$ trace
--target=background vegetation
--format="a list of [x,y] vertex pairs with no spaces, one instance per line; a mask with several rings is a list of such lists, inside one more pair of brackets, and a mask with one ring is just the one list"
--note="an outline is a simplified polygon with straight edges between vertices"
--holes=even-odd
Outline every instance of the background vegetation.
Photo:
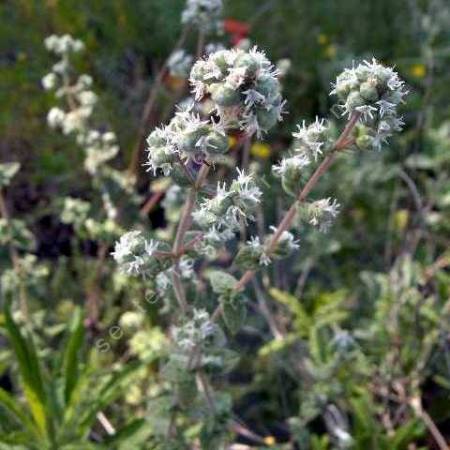
[[[297,258],[278,263],[249,287],[249,324],[231,340],[231,346],[242,354],[239,362],[227,376],[213,381],[229,385],[233,406],[231,440],[257,448],[443,449],[450,440],[450,271],[450,144],[449,45],[450,13],[446,2],[437,0],[319,1],[293,0],[227,0],[225,17],[243,22],[249,27],[248,37],[274,61],[288,57],[293,64],[282,85],[289,111],[281,127],[251,149],[251,159],[269,185],[275,186],[269,167],[290,144],[290,134],[297,122],[326,114],[331,105],[329,82],[350,62],[374,56],[388,65],[395,65],[411,92],[404,110],[406,130],[380,154],[363,153],[335,166],[320,185],[318,198],[332,194],[343,205],[340,217],[325,238],[312,229],[304,230]],[[113,166],[126,169],[136,144],[144,106],[159,68],[170,53],[181,32],[180,16],[184,0],[8,0],[0,4],[0,162],[20,161],[21,169],[4,193],[10,216],[22,220],[35,238],[25,284],[32,319],[28,322],[18,313],[17,289],[11,296],[10,253],[0,228],[0,261],[2,269],[2,307],[13,301],[0,318],[0,448],[35,448],[30,436],[51,430],[58,449],[104,448],[143,449],[160,448],[151,439],[168,425],[158,420],[158,394],[167,389],[166,379],[157,374],[167,352],[166,317],[161,304],[142,304],[143,287],[118,278],[108,255],[113,239],[85,237],[61,220],[62,198],[70,196],[87,200],[96,208],[90,179],[83,169],[83,155],[74,140],[47,130],[46,116],[55,99],[41,87],[41,79],[53,62],[42,42],[47,35],[69,33],[85,42],[87,49],[76,68],[92,75],[99,102],[98,122],[115,130],[122,150]],[[186,85],[165,79],[148,129],[171,116],[173,105],[187,93]],[[159,187],[141,167],[136,188],[137,196],[124,222],[136,223],[139,210]],[[164,217],[164,204],[159,203],[139,218],[157,233],[170,231],[171,220]],[[266,199],[266,223],[275,223],[284,207],[275,195]],[[221,40],[228,46],[234,37],[226,31]],[[186,47],[196,48],[193,34]],[[193,442],[199,432],[190,428]],[[110,425],[121,434],[107,432]]]

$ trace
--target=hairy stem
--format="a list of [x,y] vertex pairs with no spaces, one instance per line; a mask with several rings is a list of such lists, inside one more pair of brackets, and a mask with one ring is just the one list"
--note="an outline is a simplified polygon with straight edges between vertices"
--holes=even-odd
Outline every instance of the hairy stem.
[[[191,225],[192,219],[192,212],[195,206],[198,191],[202,186],[209,172],[209,167],[207,164],[203,164],[199,171],[195,182],[193,186],[189,191],[188,196],[185,202],[172,249],[173,255],[178,255],[182,253],[184,238]],[[184,288],[179,275],[179,265],[177,261],[172,272],[172,278],[175,294],[183,313],[187,311],[188,307]]]

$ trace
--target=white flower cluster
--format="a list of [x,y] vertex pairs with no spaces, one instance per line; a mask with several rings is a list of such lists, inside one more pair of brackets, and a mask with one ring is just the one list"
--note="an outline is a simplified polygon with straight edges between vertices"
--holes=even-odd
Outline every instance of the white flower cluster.
[[167,260],[164,264],[164,259],[157,257],[156,253],[161,245],[161,243],[146,239],[141,231],[132,231],[125,234],[116,242],[114,250],[112,254],[119,267],[122,272],[130,275],[146,277],[155,275],[167,268]]
[[70,110],[66,111],[58,107],[51,108],[47,116],[47,122],[51,128],[61,128],[64,134],[77,133],[82,133],[86,130],[88,121],[92,114],[97,100],[96,94],[90,89],[92,85],[92,79],[89,75],[85,74],[80,75],[74,83],[70,84],[70,55],[81,51],[85,48],[82,42],[67,35],[60,36],[52,35],[45,39],[45,46],[49,50],[62,58],[52,67],[52,71],[42,78],[42,86],[47,90],[55,90],[55,96],[58,98],[65,98],[70,106]]
[[382,66],[374,58],[371,62],[365,61],[357,66],[350,69],[346,69],[337,78],[331,94],[335,94],[342,103],[344,114],[348,116],[355,112],[359,112],[366,127],[362,127],[355,143],[362,148],[372,148],[380,149],[382,145],[394,132],[402,130],[403,120],[398,115],[397,108],[407,93],[404,82],[392,68]]
[[86,171],[92,175],[96,174],[101,166],[103,166],[108,161],[116,157],[119,151],[119,146],[117,145],[117,141],[115,133],[109,131],[103,133],[96,130],[89,130],[86,134],[80,136],[79,143],[84,145],[86,156],[84,163]]
[[53,35],[48,36],[44,41],[45,46],[47,50],[61,56],[66,55],[72,53],[77,53],[84,50],[84,45],[82,41],[75,39],[71,36],[67,34],[61,36]]
[[[234,261],[237,266],[246,269],[255,269],[259,266],[268,266],[272,261],[272,259],[278,259],[286,257],[299,248],[299,243],[294,238],[293,234],[288,231],[283,231],[274,250],[269,255],[268,247],[273,235],[269,233],[264,242],[261,242],[260,237],[254,236],[241,247]],[[275,232],[275,227],[270,228]]]
[[185,49],[180,49],[174,51],[170,56],[168,60],[167,65],[170,75],[180,78],[188,78],[192,66],[193,60],[192,55],[186,53]]
[[335,219],[339,213],[340,206],[336,199],[326,198],[311,203],[307,205],[307,211],[308,219],[310,224],[316,227],[322,232],[327,232]]
[[288,156],[284,158],[277,164],[272,167],[274,175],[281,178],[283,189],[288,193],[294,196],[298,194],[301,180],[305,167],[316,161],[323,153],[328,151],[332,148],[333,144],[331,137],[330,125],[322,119],[316,118],[315,122],[309,125],[304,122],[301,125],[297,125],[299,131],[292,133],[295,139],[293,149]]
[[198,209],[194,211],[192,215],[195,223],[202,229],[208,230],[200,244],[204,252],[212,254],[214,250],[228,240],[234,237],[234,233],[239,230],[241,220],[253,219],[253,214],[260,200],[262,193],[255,183],[253,176],[238,169],[238,177],[233,181],[228,189],[225,184],[218,184],[216,194],[211,198],[205,199],[200,205]]
[[209,313],[203,309],[194,309],[192,319],[188,321],[180,327],[174,327],[172,332],[174,340],[181,350],[188,351],[199,346],[206,346],[215,340],[216,336],[220,333],[220,329],[216,324],[211,321]]
[[[96,181],[96,186],[101,192],[104,208],[109,219],[115,221],[117,214],[111,191],[111,186],[117,186],[119,190],[130,192],[130,179],[124,174],[105,164],[117,155],[119,149],[115,133],[108,131],[98,131],[92,125],[92,117],[98,98],[92,88],[93,81],[91,76],[84,74],[75,76],[70,60],[71,53],[82,51],[84,47],[81,42],[66,35],[60,37],[53,35],[45,40],[46,47],[62,58],[53,67],[51,72],[42,78],[42,85],[47,90],[53,90],[56,98],[66,107],[56,106],[51,108],[46,116],[49,127],[59,129],[66,135],[74,135],[78,144],[83,147],[85,154],[84,168]],[[92,230],[98,233],[99,229],[98,222],[93,223]],[[108,230],[112,228],[109,223]]]
[[87,219],[90,211],[90,204],[83,200],[76,198],[70,197],[66,197],[64,200],[63,209],[61,215],[61,219],[62,223],[67,224],[71,224],[77,227],[81,227]]
[[[184,255],[178,260],[178,264],[176,269],[178,273],[182,280],[188,281],[192,283],[197,281],[194,270],[194,261],[190,256]],[[155,281],[157,291],[160,296],[164,296],[168,290],[172,285],[172,281],[171,276],[176,266],[172,266],[157,275]]]
[[192,85],[196,100],[200,100],[209,94],[214,103],[221,122],[225,128],[239,128],[252,136],[255,132],[259,136],[264,132],[266,132],[282,119],[282,113],[284,105],[278,78],[278,72],[266,57],[264,53],[255,48],[247,52],[240,49],[222,50],[210,55],[205,59],[196,62],[191,71],[190,81]]
[[307,126],[304,120],[301,125],[297,125],[298,131],[293,133],[293,137],[296,139],[294,152],[308,158],[313,159],[316,161],[323,152],[328,150],[332,144],[332,140],[330,138],[330,126],[324,119],[320,119],[316,117],[316,121]]
[[223,4],[222,0],[187,0],[185,8],[182,13],[182,23],[184,24],[197,26],[202,32],[220,31],[222,27],[222,23],[221,21],[223,8]]
[[162,169],[165,175],[168,175],[171,171],[175,162],[180,159],[184,161],[190,159],[199,161],[205,158],[225,153],[228,149],[228,139],[223,129],[220,125],[201,120],[199,116],[187,110],[181,110],[176,113],[174,117],[168,125],[164,127],[155,129],[147,138],[147,146],[148,157],[146,166],[156,174],[157,169]]
[[281,178],[283,187],[286,192],[293,195],[296,195],[300,185],[300,180],[302,176],[304,167],[308,166],[311,162],[307,156],[303,154],[299,154],[284,158],[277,164],[271,167],[275,176]]

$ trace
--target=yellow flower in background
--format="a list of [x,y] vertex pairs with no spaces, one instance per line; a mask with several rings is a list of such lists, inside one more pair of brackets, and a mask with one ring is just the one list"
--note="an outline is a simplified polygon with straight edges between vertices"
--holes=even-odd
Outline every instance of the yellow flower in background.
[[325,34],[321,33],[317,36],[317,42],[322,45],[324,45],[328,43],[329,41],[328,37]]
[[251,147],[250,151],[251,155],[264,159],[266,159],[270,156],[271,152],[271,147],[268,145],[261,142],[255,142]]
[[426,67],[424,64],[415,64],[410,67],[410,72],[414,77],[419,78],[424,78],[427,72]]
[[229,148],[231,149],[235,147],[237,143],[238,140],[237,139],[235,136],[229,136],[228,140]]
[[274,437],[272,436],[268,436],[264,438],[264,443],[269,446],[275,445],[276,443],[276,441]]
[[395,229],[401,232],[405,230],[408,224],[409,220],[409,211],[405,209],[401,209],[397,211],[396,212],[394,216],[394,223]]
[[337,49],[335,45],[331,44],[326,47],[324,52],[326,57],[330,58],[330,59],[335,57],[337,52]]

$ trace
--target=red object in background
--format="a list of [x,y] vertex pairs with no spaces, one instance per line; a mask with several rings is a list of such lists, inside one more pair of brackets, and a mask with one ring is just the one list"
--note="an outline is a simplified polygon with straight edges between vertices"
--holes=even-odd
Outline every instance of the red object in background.
[[247,37],[250,31],[250,26],[248,23],[239,21],[232,19],[225,19],[224,24],[224,28],[225,32],[231,35],[231,41],[233,45],[237,45],[241,40]]

